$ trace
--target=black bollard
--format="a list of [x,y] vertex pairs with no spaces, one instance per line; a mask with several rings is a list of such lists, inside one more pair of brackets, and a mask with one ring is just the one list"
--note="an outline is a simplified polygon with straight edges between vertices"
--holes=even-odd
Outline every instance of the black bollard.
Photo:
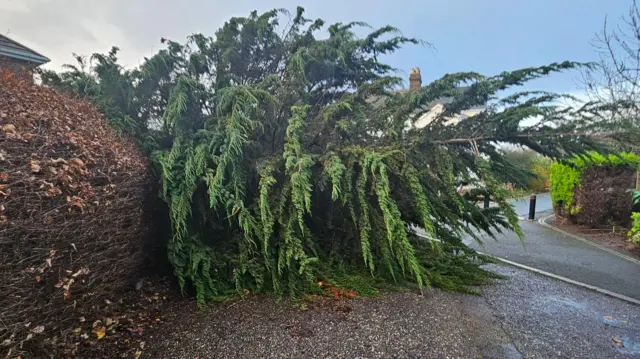
[[488,209],[490,206],[490,195],[489,191],[486,191],[484,195],[484,209]]
[[532,194],[530,197],[529,219],[530,220],[534,220],[535,218],[536,202],[536,198],[537,198],[535,194]]

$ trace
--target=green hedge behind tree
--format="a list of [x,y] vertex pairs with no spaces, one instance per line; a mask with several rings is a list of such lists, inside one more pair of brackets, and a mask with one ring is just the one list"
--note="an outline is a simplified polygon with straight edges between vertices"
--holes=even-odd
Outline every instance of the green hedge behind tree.
[[[368,27],[362,22],[338,23],[326,27],[322,19],[307,19],[300,7],[294,15],[280,10],[229,19],[212,37],[194,34],[183,44],[163,39],[166,47],[133,70],[126,70],[117,63],[117,47],[106,55],[97,54],[62,73],[43,72],[43,84],[93,100],[122,132],[133,134],[154,156],[156,169],[173,228],[168,245],[169,258],[183,289],[195,287],[199,302],[246,290],[294,295],[317,288],[316,279],[330,278],[338,267],[350,273],[394,281],[411,281],[420,287],[434,285],[453,290],[471,290],[466,286],[485,282],[491,275],[480,268],[483,258],[462,243],[463,237],[486,233],[492,236],[505,229],[522,233],[499,177],[506,173],[517,174],[523,171],[506,161],[497,144],[502,143],[524,146],[553,158],[606,148],[602,142],[624,128],[599,121],[597,103],[573,111],[555,106],[561,95],[544,92],[517,93],[501,99],[497,93],[548,74],[581,66],[570,61],[487,76],[469,72],[446,75],[415,92],[395,92],[403,80],[382,60],[402,47],[421,42],[401,35],[397,29],[388,25],[359,38],[354,30]],[[424,128],[406,128],[428,110],[428,103],[444,97],[452,98],[444,113]],[[489,103],[488,110],[450,127],[444,119],[461,111]],[[500,207],[483,210],[474,204],[489,189]],[[462,183],[482,183],[485,188],[462,195],[456,189]],[[521,120],[538,116],[544,120],[529,127],[520,126]],[[416,237],[411,226],[423,227],[431,241]]]
[[[578,156],[555,163],[550,166],[550,171],[551,191],[552,201],[557,213],[562,213],[569,217],[575,217],[578,221],[584,207],[592,205],[588,203],[578,203],[575,197],[576,191],[581,190],[584,184],[584,177],[585,171],[599,167],[604,169],[606,168],[627,167],[632,169],[636,169],[640,168],[640,156],[630,153],[625,153],[605,155],[594,152],[590,152],[585,155]],[[613,189],[616,191],[628,192],[630,186]],[[594,196],[599,195],[602,186],[596,186],[597,192],[590,195]],[[613,198],[613,194],[604,194],[609,197]],[[627,201],[629,205],[629,212],[631,209],[631,202]],[[601,220],[608,220],[605,217]],[[632,195],[628,195],[629,199]]]

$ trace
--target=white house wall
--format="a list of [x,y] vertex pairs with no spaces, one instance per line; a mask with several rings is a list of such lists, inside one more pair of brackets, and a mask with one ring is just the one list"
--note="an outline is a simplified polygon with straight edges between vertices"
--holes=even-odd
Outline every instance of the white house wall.
[[[440,115],[444,112],[445,108],[442,104],[436,104],[431,110],[423,114],[415,123],[415,128],[422,128],[426,126],[432,122]],[[486,109],[480,108],[476,109],[470,109],[462,111],[459,116],[450,116],[444,119],[444,125],[454,125],[458,123],[462,119],[475,116],[484,111]]]

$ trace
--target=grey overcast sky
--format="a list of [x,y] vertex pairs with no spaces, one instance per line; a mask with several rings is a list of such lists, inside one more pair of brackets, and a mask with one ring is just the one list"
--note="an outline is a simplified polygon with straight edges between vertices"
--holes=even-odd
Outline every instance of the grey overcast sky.
[[[50,58],[52,62],[47,67],[57,69],[60,65],[72,61],[71,53],[86,54],[108,51],[112,45],[120,46],[123,63],[129,66],[137,65],[144,56],[148,56],[161,48],[160,37],[181,41],[197,31],[211,36],[221,24],[232,16],[244,16],[254,9],[262,11],[274,8],[286,8],[294,12],[296,5],[304,6],[308,17],[325,19],[328,23],[362,20],[376,27],[389,24],[400,28],[405,36],[416,37],[432,43],[436,49],[414,46],[403,49],[386,60],[408,74],[410,68],[420,66],[424,83],[448,73],[462,71],[477,71],[488,75],[507,70],[565,60],[594,61],[597,57],[590,43],[596,32],[601,31],[606,15],[613,24],[620,23],[620,17],[628,11],[631,0],[389,0],[237,0],[233,1],[209,0],[0,0],[0,32]],[[561,91],[576,91],[578,74],[567,74],[536,82],[539,89]]]

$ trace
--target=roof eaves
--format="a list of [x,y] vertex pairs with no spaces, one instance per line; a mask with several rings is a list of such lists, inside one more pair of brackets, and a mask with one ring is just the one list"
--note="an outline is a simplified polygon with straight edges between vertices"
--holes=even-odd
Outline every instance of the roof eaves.
[[3,35],[0,35],[0,38],[4,39],[28,51],[22,51],[0,47],[0,55],[27,61],[33,62],[38,64],[42,64],[50,62],[50,59],[27,47]]
[[47,57],[30,55],[28,53],[24,53],[10,50],[0,49],[0,55],[21,60],[32,62],[39,64],[44,64],[50,61]]

